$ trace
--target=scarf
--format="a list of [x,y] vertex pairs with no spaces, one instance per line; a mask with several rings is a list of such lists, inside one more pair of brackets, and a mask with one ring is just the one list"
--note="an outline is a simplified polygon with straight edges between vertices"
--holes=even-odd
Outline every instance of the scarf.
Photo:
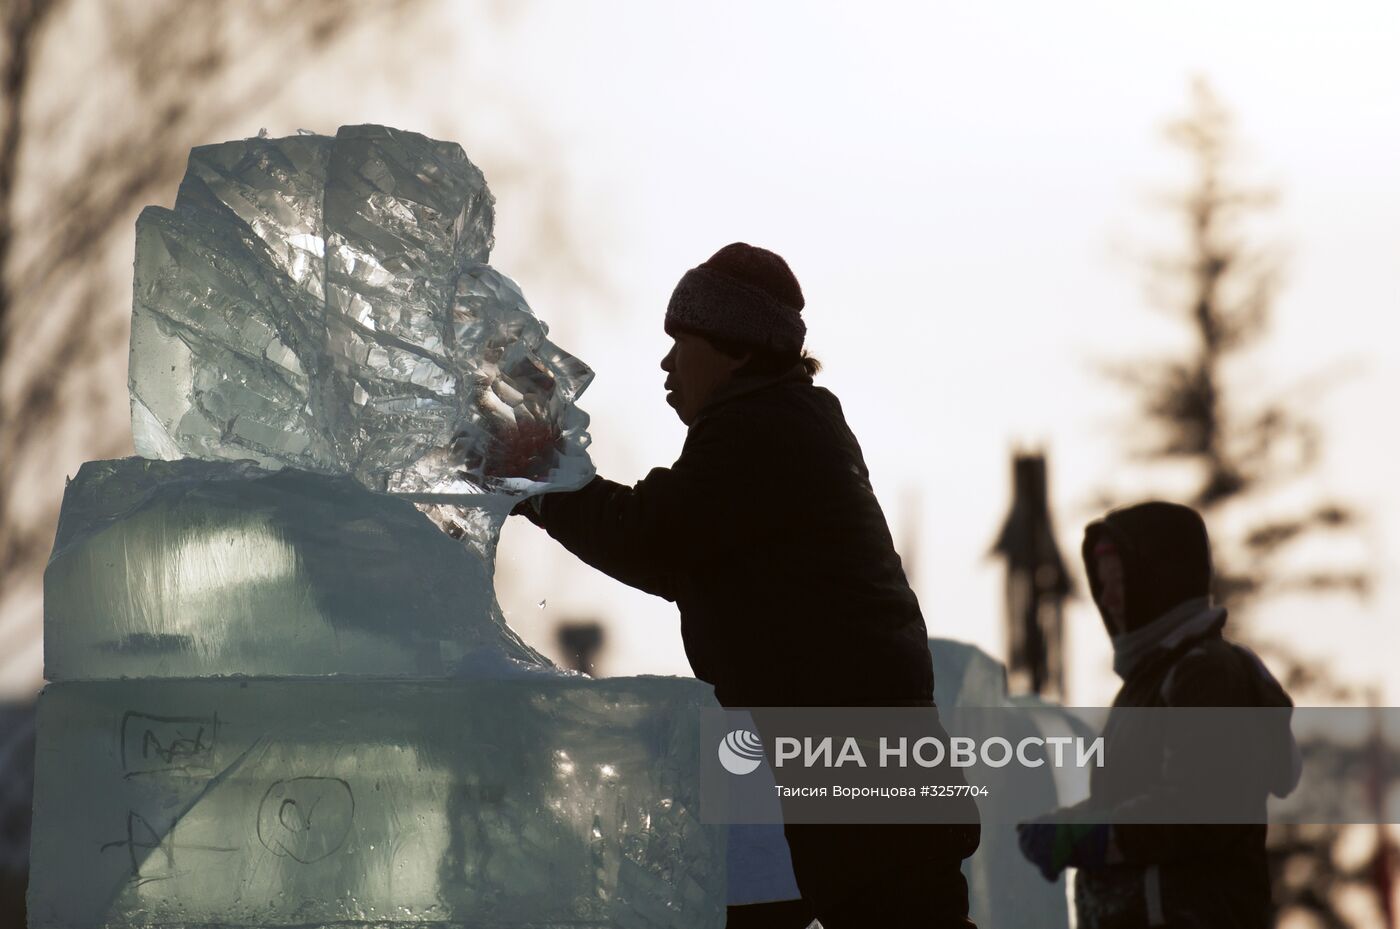
[[1172,649],[1184,642],[1205,634],[1224,619],[1226,612],[1223,607],[1213,606],[1209,596],[1184,601],[1149,623],[1132,631],[1111,637],[1114,654],[1113,667],[1116,674],[1124,680],[1153,652]]

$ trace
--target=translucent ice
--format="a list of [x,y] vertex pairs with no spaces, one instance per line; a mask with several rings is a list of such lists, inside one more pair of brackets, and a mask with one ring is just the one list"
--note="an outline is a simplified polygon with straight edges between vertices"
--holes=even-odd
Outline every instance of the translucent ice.
[[[386,676],[497,675],[550,666],[506,626],[494,596],[490,550],[452,540],[407,501],[366,490],[348,477],[319,475],[295,469],[268,472],[248,463],[130,459],[85,463],[66,491],[54,551],[45,575],[45,671],[50,680],[159,676],[344,674]],[[484,524],[475,536],[494,541],[502,516],[477,511]]]
[[385,682],[371,688],[354,682],[268,680],[79,682],[51,685],[41,698],[29,919],[31,927],[425,925],[515,927],[704,927],[724,925],[724,833],[695,820],[699,708],[710,700],[701,683],[643,678],[602,681],[563,677],[501,681]]
[[262,465],[352,475],[373,490],[470,498],[481,493],[519,493],[579,486],[593,474],[585,449],[587,418],[573,403],[593,375],[585,365],[552,343],[513,282],[486,264],[492,243],[493,201],[482,175],[459,146],[380,126],[350,126],[331,137],[312,135],[244,140],[194,149],[173,210],[149,207],[138,220],[130,373],[134,435],[138,454],[153,458],[251,459]]
[[67,489],[45,582],[46,677],[54,681],[41,698],[29,913],[33,927],[265,926],[718,927],[724,922],[724,837],[694,821],[699,706],[715,706],[708,686],[674,679],[593,680],[560,672],[508,629],[493,595],[493,553],[501,525],[518,496],[577,487],[591,478],[586,416],[573,405],[592,372],[553,344],[513,283],[488,266],[493,204],[483,178],[458,146],[378,126],[354,126],[335,135],[248,139],[194,150],[174,210],[148,208],[138,221],[130,380],[136,459],[87,463]]

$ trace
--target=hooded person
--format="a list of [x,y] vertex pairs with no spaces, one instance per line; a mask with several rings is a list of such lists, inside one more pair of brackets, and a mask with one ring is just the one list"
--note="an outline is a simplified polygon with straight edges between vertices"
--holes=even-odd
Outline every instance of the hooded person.
[[[1106,764],[1090,772],[1090,799],[1018,827],[1022,851],[1052,881],[1067,867],[1076,867],[1075,904],[1081,929],[1124,929],[1148,926],[1208,926],[1214,929],[1261,929],[1271,923],[1272,904],[1265,850],[1265,804],[1269,795],[1285,796],[1297,783],[1300,773],[1299,755],[1288,725],[1290,698],[1253,651],[1222,636],[1227,611],[1211,601],[1212,569],[1207,530],[1199,514],[1186,506],[1151,501],[1111,512],[1086,528],[1082,552],[1091,590],[1113,644],[1115,673],[1123,680],[1103,733]],[[1250,719],[1248,771],[1218,769],[1223,762],[1200,748],[1211,736],[1174,752],[1170,732],[1199,727],[1202,718],[1187,710],[1163,728],[1148,724],[1132,708],[1272,707],[1283,710]],[[1171,810],[1191,807],[1188,795],[1202,786],[1228,793],[1234,819],[1225,824],[1172,823]]]
[[[686,655],[696,676],[712,684],[725,707],[933,706],[933,677],[924,619],[895,549],[860,449],[835,396],[812,382],[819,365],[804,352],[803,291],[783,258],[765,249],[734,242],[682,276],[665,311],[665,330],[674,342],[662,361],[668,402],[689,429],[678,459],[628,487],[599,477],[577,491],[547,494],[518,509],[584,562],[632,586],[677,603]],[[855,926],[969,926],[966,884],[958,868],[979,842],[974,807],[968,825],[904,826],[786,826],[798,889],[827,929]]]

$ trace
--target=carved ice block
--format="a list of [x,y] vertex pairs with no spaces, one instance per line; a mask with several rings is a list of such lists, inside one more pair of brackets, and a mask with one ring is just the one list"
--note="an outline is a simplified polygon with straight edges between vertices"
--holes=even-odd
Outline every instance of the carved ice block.
[[[45,575],[45,673],[48,680],[246,675],[442,676],[511,673],[553,667],[506,626],[494,596],[490,548],[452,539],[407,501],[367,490],[350,478],[288,469],[268,472],[246,463],[130,459],[86,463],[65,492],[56,544]],[[493,545],[504,512],[477,511],[483,526],[477,536]]]

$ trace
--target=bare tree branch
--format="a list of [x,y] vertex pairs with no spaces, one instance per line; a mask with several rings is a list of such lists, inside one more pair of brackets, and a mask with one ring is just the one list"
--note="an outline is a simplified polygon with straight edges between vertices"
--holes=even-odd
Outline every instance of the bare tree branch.
[[4,111],[0,118],[0,369],[4,364],[7,352],[12,296],[5,273],[15,235],[13,199],[25,122],[25,100],[35,66],[34,49],[45,20],[55,7],[51,0],[9,0],[4,19],[4,67],[0,77],[0,104]]
[[[313,64],[354,29],[378,22],[390,36],[397,24],[417,15],[429,0],[303,0],[295,4],[261,0],[203,6],[196,16],[181,2],[69,4],[59,0],[9,0],[4,11],[4,60],[0,72],[0,386],[0,588],[5,599],[40,575],[52,541],[59,500],[32,495],[34,476],[51,474],[55,432],[65,430],[90,458],[129,454],[124,434],[108,429],[114,405],[110,372],[127,339],[126,317],[112,308],[129,302],[129,284],[109,261],[115,244],[129,235],[136,214],[146,203],[164,200],[182,175],[190,146],[207,142],[251,109],[276,96],[290,74]],[[38,616],[25,611],[0,630],[0,665],[20,653],[23,642],[34,641]],[[68,118],[91,96],[94,74],[121,104],[97,121]],[[81,52],[88,64],[81,81],[74,80],[70,30],[85,23]]]

